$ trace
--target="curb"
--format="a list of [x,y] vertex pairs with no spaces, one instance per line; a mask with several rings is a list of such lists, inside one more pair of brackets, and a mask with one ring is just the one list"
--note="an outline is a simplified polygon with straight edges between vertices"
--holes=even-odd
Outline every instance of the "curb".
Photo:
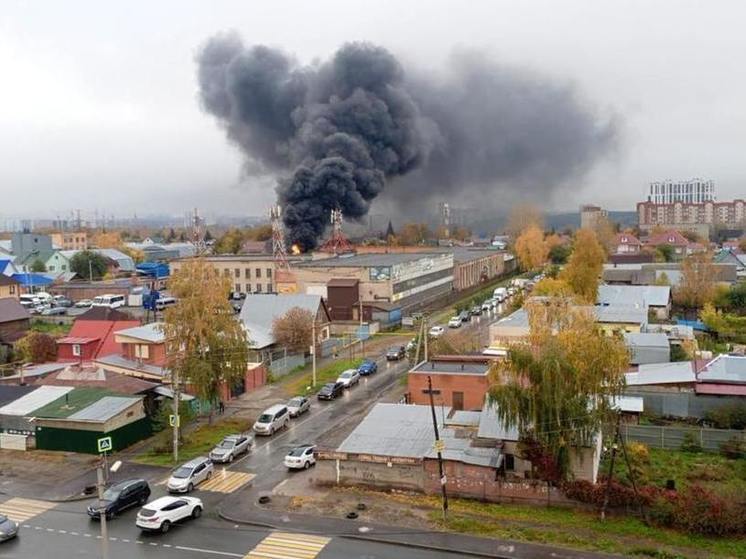
[[[382,539],[369,534],[361,535],[351,533],[349,534],[336,534],[336,536],[348,539],[366,541],[383,544],[438,552],[452,554],[457,554],[461,556],[476,557],[490,559],[516,559],[516,557],[475,551],[461,550],[456,550],[444,547],[425,544],[415,543],[408,541],[394,541]],[[275,525],[252,520],[238,519],[225,514],[219,506],[217,512],[219,518],[237,524],[260,527],[272,530],[287,529],[286,527],[281,528]],[[315,530],[306,530],[305,532],[315,533]]]

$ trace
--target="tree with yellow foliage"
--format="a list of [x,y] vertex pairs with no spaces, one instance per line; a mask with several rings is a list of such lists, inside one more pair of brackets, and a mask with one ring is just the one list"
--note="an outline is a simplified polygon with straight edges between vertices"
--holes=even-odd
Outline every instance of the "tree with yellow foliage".
[[599,242],[594,231],[590,229],[581,229],[576,232],[573,251],[565,267],[560,274],[560,279],[566,282],[573,293],[578,296],[581,301],[591,305],[596,303],[599,280],[606,257],[605,251]]
[[542,213],[535,205],[523,203],[513,206],[506,225],[506,232],[512,241],[516,241],[521,234],[529,228],[533,226],[543,229],[544,222]]
[[522,232],[515,242],[515,252],[521,267],[524,271],[535,270],[546,264],[548,256],[549,250],[545,241],[543,231],[536,225],[530,225],[527,229]]

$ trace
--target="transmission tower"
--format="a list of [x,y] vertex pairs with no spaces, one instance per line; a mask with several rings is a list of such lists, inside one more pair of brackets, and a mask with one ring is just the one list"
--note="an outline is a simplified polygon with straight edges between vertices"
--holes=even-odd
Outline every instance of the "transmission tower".
[[330,219],[332,226],[332,230],[330,238],[320,247],[322,251],[336,254],[348,252],[354,250],[342,231],[342,227],[343,215],[341,209],[332,209]]
[[198,209],[194,208],[191,221],[191,241],[195,249],[195,256],[201,256],[206,252],[205,231],[205,224],[204,219],[199,216]]
[[451,211],[449,203],[440,203],[441,217],[441,225],[443,226],[444,236],[446,239],[450,237],[451,215]]
[[284,229],[281,218],[282,211],[280,205],[270,207],[269,214],[271,223],[272,233],[272,251],[275,264],[277,271],[288,271],[289,267],[285,242],[284,233]]

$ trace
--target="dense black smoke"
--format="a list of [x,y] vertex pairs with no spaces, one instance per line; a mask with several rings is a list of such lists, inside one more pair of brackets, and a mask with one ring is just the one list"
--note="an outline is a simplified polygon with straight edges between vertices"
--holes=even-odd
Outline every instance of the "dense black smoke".
[[284,53],[264,46],[245,47],[235,34],[213,37],[198,54],[200,92],[203,106],[225,126],[230,139],[241,147],[250,162],[279,175],[278,191],[290,240],[306,249],[315,247],[329,221],[330,209],[340,208],[348,219],[364,217],[388,181],[387,195],[397,200],[422,202],[436,195],[487,191],[502,186],[545,193],[585,170],[615,143],[616,126],[601,123],[576,97],[572,89],[555,86],[545,80],[499,67],[478,56],[454,57],[454,67],[441,79],[405,74],[401,65],[386,49],[365,43],[353,43],[342,46],[329,61],[312,66],[302,66]]

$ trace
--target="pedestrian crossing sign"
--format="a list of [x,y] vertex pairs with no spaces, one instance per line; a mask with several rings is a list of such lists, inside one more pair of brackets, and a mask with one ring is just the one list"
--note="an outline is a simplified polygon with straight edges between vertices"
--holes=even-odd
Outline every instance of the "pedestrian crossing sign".
[[112,438],[110,436],[97,439],[98,453],[102,453],[110,451],[113,449]]
[[180,425],[180,419],[178,415],[171,414],[170,416],[169,414],[169,425],[172,427],[179,427]]

